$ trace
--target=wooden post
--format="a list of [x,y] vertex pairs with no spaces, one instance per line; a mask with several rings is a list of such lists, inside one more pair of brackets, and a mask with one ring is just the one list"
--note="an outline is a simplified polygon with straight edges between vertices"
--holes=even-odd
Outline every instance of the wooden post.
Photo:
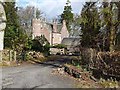
[[10,50],[9,55],[9,61],[12,61],[12,50]]
[[16,61],[16,51],[14,51],[14,61]]

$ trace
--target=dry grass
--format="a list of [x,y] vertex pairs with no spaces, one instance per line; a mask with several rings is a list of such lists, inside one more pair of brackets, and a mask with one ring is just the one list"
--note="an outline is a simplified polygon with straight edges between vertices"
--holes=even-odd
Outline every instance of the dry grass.
[[105,88],[120,88],[119,85],[119,83],[120,82],[111,80],[107,79],[109,80],[100,79],[99,83]]
[[0,63],[0,67],[12,66],[16,66],[17,65],[15,61],[3,61],[1,62]]
[[102,86],[98,83],[91,80],[92,81],[88,81],[80,80],[79,81],[76,85],[77,88],[102,88]]

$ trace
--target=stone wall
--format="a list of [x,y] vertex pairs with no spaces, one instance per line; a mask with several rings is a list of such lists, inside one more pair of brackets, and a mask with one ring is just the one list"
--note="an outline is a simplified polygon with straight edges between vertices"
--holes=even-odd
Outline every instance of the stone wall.
[[52,44],[54,45],[61,44],[61,34],[59,33],[53,33],[53,43]]
[[42,28],[40,19],[33,19],[32,22],[32,33],[33,39],[37,36],[41,36],[41,30]]
[[49,25],[48,25],[44,22],[43,22],[39,19],[33,19],[32,22],[32,33],[33,39],[37,36],[39,36],[44,35],[46,39],[47,39],[50,44],[51,44],[51,36],[52,32],[51,34],[52,31],[49,29],[51,29]]
[[62,41],[64,37],[65,38],[69,37],[69,33],[67,29],[65,20],[63,20],[63,25],[61,31],[61,39]]
[[64,48],[60,49],[56,48],[50,48],[50,54],[51,54],[55,55],[59,53],[60,54],[65,54],[65,49]]
[[33,36],[32,34],[33,38],[33,39],[37,36],[39,36],[44,35],[46,39],[47,39],[50,44],[50,45],[61,44],[62,39],[66,37],[69,37],[69,33],[67,29],[65,21],[63,21],[63,25],[61,25],[62,27],[60,31],[58,30],[58,26],[57,22],[54,21],[52,25],[52,23],[48,23],[40,20],[41,19],[33,19],[32,22],[32,29],[33,31],[32,32]]
[[47,29],[47,27],[43,27],[41,30],[41,34],[45,36],[45,37],[48,41],[51,45],[51,34],[52,34],[50,30]]

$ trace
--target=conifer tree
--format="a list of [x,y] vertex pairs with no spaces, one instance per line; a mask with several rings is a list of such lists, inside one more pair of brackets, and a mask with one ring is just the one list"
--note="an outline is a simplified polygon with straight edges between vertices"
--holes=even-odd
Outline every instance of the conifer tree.
[[7,25],[5,31],[5,35],[4,42],[5,48],[8,48],[19,51],[22,49],[23,49],[24,46],[27,45],[27,39],[28,39],[26,34],[25,34],[23,29],[20,27],[19,18],[17,14],[17,7],[15,7],[15,2],[5,2],[4,6],[6,14],[7,21]]
[[[118,31],[119,33],[118,29],[119,31],[118,27],[120,24],[120,19],[119,21],[120,18],[119,17],[120,13],[119,15],[120,9],[119,8],[120,2],[116,3],[118,4],[111,2],[103,2],[102,5],[103,5],[103,9],[102,12],[104,16],[104,25],[106,25],[106,30],[108,35],[109,43],[108,41],[109,45],[109,51],[114,51],[115,50],[116,40],[117,38],[116,37]],[[117,13],[116,11],[117,9]]]
[[86,2],[82,10],[81,15],[81,26],[82,38],[81,42],[82,46],[87,47],[91,47],[96,46],[96,37],[98,36],[100,27],[100,23],[99,14],[97,8],[95,4],[95,2]]
[[71,29],[71,24],[73,20],[73,15],[72,11],[71,2],[68,0],[67,1],[67,2],[65,6],[64,5],[64,10],[62,14],[61,15],[61,23],[64,19],[66,22],[66,23],[69,33]]

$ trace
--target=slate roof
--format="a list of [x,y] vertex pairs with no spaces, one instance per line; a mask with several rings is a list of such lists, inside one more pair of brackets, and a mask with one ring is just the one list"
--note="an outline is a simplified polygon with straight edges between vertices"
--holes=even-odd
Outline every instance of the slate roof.
[[72,38],[64,38],[61,43],[62,44],[66,45],[67,46],[71,46],[76,47],[74,46],[80,45],[80,40],[82,39],[78,38],[74,38],[70,37]]
[[58,32],[61,32],[62,26],[62,24],[58,24],[57,27]]

